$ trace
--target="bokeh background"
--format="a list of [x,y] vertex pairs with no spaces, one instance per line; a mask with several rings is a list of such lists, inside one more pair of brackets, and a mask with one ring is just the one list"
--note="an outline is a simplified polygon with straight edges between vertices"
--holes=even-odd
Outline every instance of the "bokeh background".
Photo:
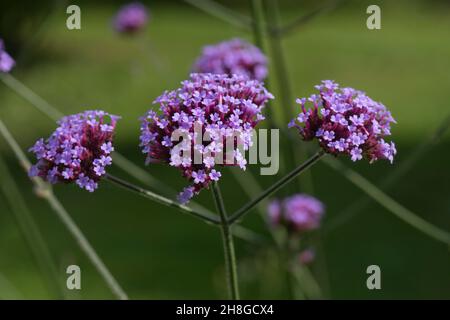
[[[2,1],[0,12],[0,36],[18,63],[12,74],[64,113],[74,113],[89,108],[99,108],[122,116],[116,136],[116,149],[144,168],[144,158],[138,147],[139,117],[152,107],[152,102],[163,90],[174,88],[187,77],[193,62],[205,45],[236,37],[253,41],[252,35],[181,1],[144,1],[151,11],[151,21],[145,32],[137,37],[125,37],[115,34],[111,28],[111,18],[124,1],[75,1],[82,9],[82,30],[69,31],[65,26],[67,1]],[[314,18],[284,39],[283,44],[295,96],[309,95],[321,79],[334,79],[341,84],[361,89],[390,108],[398,123],[393,130],[393,138],[398,146],[398,156],[394,165],[344,162],[376,184],[380,184],[408,159],[415,149],[430,137],[450,111],[450,3],[446,1],[391,1],[341,1],[336,8]],[[56,186],[55,192],[129,296],[135,299],[213,299],[226,297],[222,247],[219,230],[178,212],[103,183],[97,192],[90,194],[74,186]],[[314,194],[326,204],[327,208],[322,230],[307,238],[319,251],[312,269],[323,289],[325,298],[348,299],[450,298],[450,254],[448,247],[428,237],[401,221],[374,201],[337,226],[326,228],[365,194],[327,165],[320,163],[312,169]],[[450,230],[450,135],[446,134],[423,154],[408,172],[386,192],[400,203],[428,221],[445,230]],[[82,291],[65,291],[65,298],[104,299],[114,298],[99,275],[45,202],[34,195],[31,183],[18,164],[4,140],[0,138],[0,150],[46,240],[59,269],[61,282],[65,282],[67,264],[78,264],[82,271]],[[3,194],[0,193],[0,298],[57,298],[49,288],[37,266]],[[273,249],[236,239],[242,298],[287,298],[286,287]],[[26,151],[38,137],[47,136],[56,125],[0,82],[0,116]],[[222,190],[229,212],[237,209],[249,199],[231,173],[223,174]],[[286,1],[280,1],[282,23],[287,23],[327,3],[323,1]],[[167,166],[155,165],[144,169],[178,190],[185,184],[178,171]],[[366,9],[369,4],[378,4],[382,10],[382,30],[369,31],[366,27]],[[366,266],[378,264],[382,272],[382,290],[370,291],[366,288]],[[243,225],[268,237],[268,231],[258,214],[254,212],[244,220]],[[250,2],[246,1],[220,1],[225,5],[243,14],[250,15]],[[214,209],[211,193],[205,191],[196,199],[203,205]],[[283,109],[278,102],[272,107],[280,127]],[[268,186],[276,177],[258,177],[262,185]],[[123,171],[113,167],[113,174],[128,178]],[[275,82],[272,90],[277,97],[277,87]],[[249,168],[257,175],[258,166]]]

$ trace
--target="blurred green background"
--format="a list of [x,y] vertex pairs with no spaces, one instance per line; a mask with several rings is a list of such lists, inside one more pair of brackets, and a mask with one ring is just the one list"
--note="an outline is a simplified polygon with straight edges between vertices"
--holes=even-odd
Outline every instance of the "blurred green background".
[[[174,88],[187,77],[193,62],[205,45],[236,37],[253,40],[252,34],[234,27],[180,1],[152,1],[147,3],[151,13],[151,20],[145,33],[135,37],[118,36],[111,29],[111,19],[122,1],[81,1],[82,30],[69,31],[66,27],[66,4],[47,1],[36,11],[31,3],[22,10],[12,2],[2,12],[1,34],[18,62],[12,74],[64,113],[74,113],[90,108],[99,108],[122,116],[116,135],[116,149],[143,167],[143,157],[138,147],[139,117],[152,107],[152,102],[163,90]],[[319,16],[285,38],[283,42],[295,96],[309,95],[321,79],[334,79],[339,83],[363,90],[389,107],[398,123],[393,130],[393,138],[398,146],[398,156],[393,166],[383,163],[346,163],[377,184],[390,175],[438,126],[450,110],[450,5],[445,1],[345,1],[336,9]],[[135,299],[204,299],[225,298],[223,256],[219,230],[175,211],[103,183],[98,191],[91,195],[74,186],[56,186],[55,192],[129,296]],[[308,238],[320,251],[313,270],[323,288],[325,298],[348,299],[450,298],[450,261],[449,248],[408,226],[373,201],[346,224],[326,232],[318,232]],[[411,170],[387,193],[423,218],[445,230],[450,230],[450,137],[447,133],[444,138],[422,157]],[[66,291],[66,298],[105,299],[113,297],[101,278],[44,201],[35,197],[30,183],[4,141],[0,138],[0,150],[48,244],[60,271],[60,281],[65,282],[67,264],[78,264],[82,271],[82,291]],[[26,244],[4,196],[0,193],[0,298],[53,298]],[[286,288],[273,249],[253,245],[236,239],[243,298],[286,298]],[[56,125],[0,82],[0,116],[25,150],[39,137],[49,135]],[[324,227],[364,194],[339,174],[320,162],[312,170],[315,194],[327,205]],[[245,193],[231,174],[223,174],[222,189],[229,212],[236,210],[248,200]],[[281,1],[282,21],[286,23],[319,7],[327,1]],[[179,190],[186,184],[176,169],[162,165],[152,165],[145,170]],[[366,28],[367,4],[379,4],[382,11],[382,30],[371,31]],[[366,266],[378,264],[382,272],[382,290],[370,291],[366,288]],[[268,236],[268,232],[256,210],[244,220],[244,226]],[[248,0],[222,3],[244,14],[251,14]],[[204,190],[196,200],[210,208],[214,208],[210,192]],[[277,177],[257,177],[267,187]],[[276,102],[273,107],[278,120],[284,109]],[[124,172],[113,167],[113,173],[127,179]],[[20,16],[11,21],[12,12]],[[257,174],[258,166],[249,169]],[[10,16],[8,24],[2,16]]]

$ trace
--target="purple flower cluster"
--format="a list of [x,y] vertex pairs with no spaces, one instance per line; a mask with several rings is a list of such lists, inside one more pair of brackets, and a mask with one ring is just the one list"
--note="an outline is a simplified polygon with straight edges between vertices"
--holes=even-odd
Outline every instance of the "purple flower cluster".
[[15,64],[15,62],[11,56],[5,51],[3,42],[0,38],[0,72],[2,72],[6,73],[11,71]]
[[[290,122],[289,127],[296,127],[299,131],[304,140],[308,141],[317,138],[321,147],[327,152],[334,155],[348,154],[354,162],[365,158],[372,162],[379,159],[388,159],[392,164],[396,151],[395,144],[386,142],[383,138],[391,134],[391,123],[396,123],[391,114],[382,103],[376,102],[370,98],[363,92],[350,88],[339,88],[338,84],[330,80],[326,80],[316,87],[319,91],[318,95],[314,94],[307,98],[297,99],[297,103],[301,106],[301,111],[297,117]],[[312,108],[306,109],[307,102],[312,103]]]
[[190,79],[182,82],[182,86],[174,91],[166,91],[153,102],[159,104],[162,115],[150,110],[142,119],[141,128],[140,145],[147,157],[147,162],[162,161],[180,169],[185,177],[192,183],[179,196],[179,201],[185,203],[204,188],[208,187],[211,182],[219,180],[221,173],[215,169],[215,165],[238,165],[245,170],[246,166],[246,159],[239,148],[228,150],[226,140],[231,137],[243,150],[247,150],[252,143],[252,130],[264,117],[261,112],[267,101],[273,97],[263,86],[259,81],[249,79],[243,75],[191,74]]
[[77,114],[64,117],[58,122],[59,126],[47,140],[40,138],[30,150],[36,155],[37,163],[30,168],[29,175],[32,177],[38,176],[53,184],[60,182],[68,183],[74,182],[80,187],[92,192],[97,188],[99,179],[106,174],[105,168],[113,163],[110,155],[114,148],[112,144],[115,127],[119,117],[109,114],[103,111],[98,110],[96,111],[87,111]]
[[116,31],[120,33],[126,33],[131,34],[141,30],[147,24],[149,17],[148,11],[144,5],[138,2],[134,2],[126,5],[120,8],[114,20],[113,24]]
[[281,201],[277,200],[272,201],[268,206],[268,216],[272,225],[277,226],[282,225],[286,227],[291,231],[297,233],[316,229],[320,226],[320,222],[324,212],[324,205],[317,199],[311,196],[304,194],[296,194]]
[[255,79],[261,81],[265,79],[268,73],[267,64],[267,59],[260,49],[253,45],[241,39],[234,39],[214,45],[206,46],[203,50],[202,55],[198,59],[194,66],[194,71],[204,73],[226,74],[231,75],[233,74],[244,75],[251,79]]

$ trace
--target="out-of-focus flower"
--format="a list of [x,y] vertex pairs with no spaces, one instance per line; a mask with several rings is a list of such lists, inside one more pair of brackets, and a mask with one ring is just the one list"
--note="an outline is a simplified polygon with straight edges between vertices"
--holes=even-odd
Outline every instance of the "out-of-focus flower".
[[272,226],[275,226],[279,224],[281,220],[282,216],[282,208],[281,203],[277,200],[273,200],[275,201],[270,202],[267,208],[268,218],[269,221]]
[[145,27],[148,21],[149,17],[148,11],[146,7],[142,4],[138,2],[134,2],[123,6],[119,10],[117,14],[114,19],[113,25],[115,30],[120,33],[126,33],[130,34],[135,33],[139,31]]
[[0,38],[0,72],[4,72],[5,73],[10,72],[13,67],[14,67],[15,63],[14,59],[5,51],[4,45],[2,40]]
[[[372,162],[379,159],[388,159],[392,164],[397,151],[393,142],[387,143],[383,137],[391,135],[391,123],[397,123],[384,105],[371,99],[363,92],[350,88],[339,88],[338,84],[330,80],[326,80],[316,87],[319,91],[318,95],[314,94],[307,98],[297,99],[297,103],[301,105],[301,111],[297,117],[290,122],[289,127],[296,127],[304,140],[308,141],[317,138],[321,147],[327,152],[334,155],[345,154],[355,161],[365,158]],[[313,104],[311,108],[306,107],[307,103]]]
[[106,173],[106,167],[112,164],[111,152],[115,149],[112,144],[116,123],[119,117],[112,115],[100,110],[82,112],[81,113],[64,117],[58,122],[58,127],[47,140],[39,139],[29,151],[34,153],[38,161],[31,168],[29,172],[30,177],[38,176],[53,184],[62,182],[66,183],[75,182],[79,187],[92,192],[98,187],[98,182]]
[[286,198],[283,201],[275,200],[270,203],[268,207],[268,213],[270,221],[276,226],[281,225],[285,226],[292,232],[299,233],[319,228],[321,219],[324,213],[324,205],[317,199],[311,196],[304,194],[297,194]]
[[[166,91],[153,102],[160,105],[160,115],[151,109],[141,120],[141,128],[140,145],[148,163],[158,161],[165,162],[180,169],[185,177],[192,183],[179,196],[179,201],[185,203],[213,181],[218,181],[222,174],[216,169],[216,165],[233,165],[245,170],[246,162],[242,151],[248,150],[252,143],[252,130],[264,117],[261,112],[267,101],[273,97],[263,86],[259,81],[249,79],[243,75],[191,74],[190,79],[182,82],[182,86],[174,91]],[[231,146],[226,146],[229,140],[233,142]],[[235,148],[235,143],[242,148]]]
[[267,66],[267,59],[260,49],[253,45],[241,39],[234,39],[214,45],[206,46],[203,50],[201,55],[194,64],[194,71],[204,73],[226,74],[230,75],[235,74],[248,76],[251,79],[255,79],[261,81],[265,79],[268,73]]
[[316,254],[314,250],[310,248],[304,250],[298,254],[298,262],[299,260],[300,264],[307,265],[312,263],[315,259]]

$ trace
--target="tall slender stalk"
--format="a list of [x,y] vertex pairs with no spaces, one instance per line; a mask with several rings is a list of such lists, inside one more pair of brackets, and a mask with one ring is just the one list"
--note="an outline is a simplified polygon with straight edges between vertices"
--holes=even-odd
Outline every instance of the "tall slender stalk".
[[[66,210],[53,193],[53,192],[49,185],[39,178],[35,176],[32,180],[36,187],[37,194],[48,202],[50,206],[67,229],[77,242],[80,248],[86,255],[102,277],[115,296],[122,300],[128,299],[126,294],[100,258],[87,239]],[[11,148],[26,172],[28,172],[31,164],[20,148],[18,144],[2,121],[0,119],[0,133],[4,138]]]
[[[255,44],[268,58],[268,51],[266,47],[266,40],[265,42],[267,28],[263,4],[263,0],[252,0],[251,4],[253,23],[252,25],[253,29],[253,35]],[[266,105],[265,112],[267,116],[266,119],[267,119],[268,127],[272,129],[278,127],[276,123],[274,106],[273,102],[269,100]],[[272,83],[270,72],[265,81],[265,85],[269,92],[273,92]],[[287,163],[290,163],[283,157],[279,159],[280,163],[281,171],[286,173],[287,169]],[[284,130],[281,132],[285,132]]]
[[214,182],[212,186],[212,191],[217,210],[220,216],[221,220],[222,241],[223,241],[225,261],[226,266],[227,280],[229,290],[231,299],[236,300],[240,299],[239,293],[238,278],[234,245],[232,235],[230,231],[230,225],[228,221],[227,215],[223,200],[219,186],[217,182]]
[[[290,132],[286,127],[287,125],[294,116],[292,105],[294,104],[294,100],[292,92],[292,84],[289,75],[282,41],[282,37],[280,33],[269,31],[279,29],[281,24],[279,8],[277,0],[265,0],[265,9],[267,20],[268,38],[271,49],[273,66],[273,69],[280,94],[280,101],[283,111],[283,133],[289,139],[285,139],[284,148],[287,160],[286,163],[289,168],[296,162],[304,162],[307,158],[307,150],[303,143],[294,142]],[[312,175],[308,171],[303,179],[298,181],[301,190],[312,193]]]
[[[266,56],[267,54],[267,49],[265,43],[265,33],[266,25],[263,7],[262,0],[252,0],[251,5],[253,21],[252,27],[253,31],[253,35],[255,44]],[[276,122],[274,116],[273,103],[269,100],[265,109],[265,113],[267,114],[267,121],[270,128],[276,128]],[[268,76],[264,82],[267,89],[272,92],[270,77]]]
[[[448,130],[450,126],[450,115],[449,113],[433,132],[418,146],[395,168],[393,172],[383,179],[383,181],[379,184],[380,188],[386,190],[392,187],[397,181],[411,170],[420,158],[424,155],[437,144]],[[368,206],[373,198],[367,193],[355,201],[354,201],[337,215],[334,219],[330,219],[324,227],[323,231],[328,232],[332,231],[344,224],[360,213]]]
[[0,190],[3,192],[11,210],[15,217],[18,225],[39,268],[44,277],[51,292],[60,298],[64,297],[61,280],[58,276],[58,271],[47,244],[23,197],[14,179],[9,172],[6,164],[0,154]]

